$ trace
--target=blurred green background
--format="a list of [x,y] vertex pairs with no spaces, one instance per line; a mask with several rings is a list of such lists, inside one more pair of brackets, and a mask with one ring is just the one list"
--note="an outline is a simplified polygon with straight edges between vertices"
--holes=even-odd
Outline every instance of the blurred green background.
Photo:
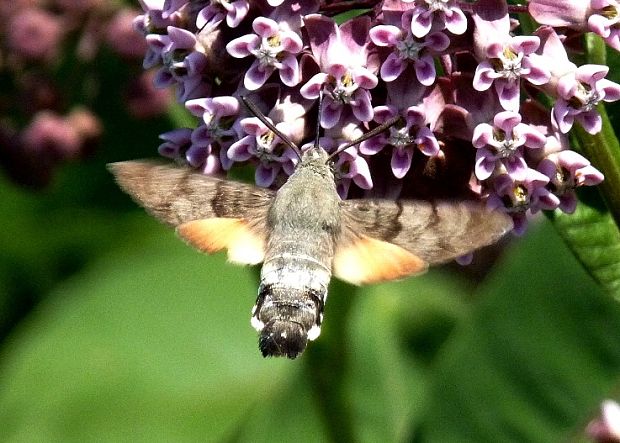
[[478,282],[449,266],[403,282],[357,289],[333,281],[322,335],[298,361],[263,359],[258,352],[256,332],[248,325],[257,287],[257,270],[226,264],[224,255],[205,256],[193,251],[122,195],[105,169],[105,162],[152,153],[156,134],[166,128],[166,121],[139,124],[117,114],[98,154],[86,162],[63,167],[50,188],[37,194],[16,187],[4,178],[0,184],[0,273],[2,328],[0,368],[0,440],[10,442],[77,442],[310,441],[522,442],[581,441],[586,422],[596,413],[600,400],[616,390],[620,365],[620,308],[580,267],[548,221],[540,217],[524,238],[510,241],[486,278]]
[[[118,190],[105,168],[106,162],[156,155],[157,134],[173,128],[172,118],[138,122],[126,115],[120,95],[111,92],[92,105],[105,124],[104,140],[96,154],[83,162],[63,166],[48,189],[36,193],[16,186],[0,174],[0,442],[349,442],[547,442],[584,441],[583,431],[605,397],[620,397],[620,306],[590,278],[544,216],[536,220],[525,237],[504,243],[498,261],[478,262],[475,274],[452,265],[406,281],[358,289],[332,281],[322,335],[297,361],[262,359],[257,347],[257,337],[249,322],[258,284],[257,269],[226,265],[224,255],[204,256],[187,247],[168,230],[149,217]],[[103,58],[101,64],[102,90],[116,91],[129,74],[114,58]]]

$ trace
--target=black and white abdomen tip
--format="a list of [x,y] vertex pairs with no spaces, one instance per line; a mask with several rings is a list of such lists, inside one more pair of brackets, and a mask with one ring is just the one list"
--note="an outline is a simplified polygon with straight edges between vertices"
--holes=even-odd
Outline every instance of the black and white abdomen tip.
[[292,287],[279,284],[260,284],[257,304],[253,307],[251,325],[260,332],[259,347],[264,357],[275,356],[283,356],[294,359],[305,350],[308,340],[315,340],[319,335],[323,314],[324,304],[328,289],[324,286],[317,290],[309,287],[301,288]]

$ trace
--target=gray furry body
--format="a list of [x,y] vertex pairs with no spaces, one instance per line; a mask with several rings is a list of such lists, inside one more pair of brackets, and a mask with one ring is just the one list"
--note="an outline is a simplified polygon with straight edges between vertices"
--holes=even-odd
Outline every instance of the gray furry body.
[[278,354],[293,357],[304,351],[308,339],[313,340],[319,335],[331,272],[335,246],[341,233],[340,198],[337,193],[333,173],[327,161],[327,153],[321,148],[312,148],[304,153],[300,165],[278,192],[268,213],[267,224],[271,232],[266,248],[257,303],[253,312],[253,324],[261,333],[259,344],[263,354]]

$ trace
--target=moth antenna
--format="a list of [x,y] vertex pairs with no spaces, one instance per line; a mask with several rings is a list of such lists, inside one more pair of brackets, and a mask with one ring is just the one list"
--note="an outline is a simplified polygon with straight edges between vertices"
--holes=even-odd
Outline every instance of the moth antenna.
[[253,115],[257,118],[264,124],[274,133],[289,147],[293,150],[301,161],[302,156],[300,148],[295,144],[285,135],[270,121],[267,118],[258,108],[255,104],[246,99],[245,96],[240,96],[240,98],[243,103]]
[[389,128],[401,120],[401,116],[395,116],[382,124],[371,130],[367,132],[358,138],[352,141],[341,147],[328,156],[328,161],[341,152],[352,146],[353,146],[362,142],[379,134],[385,130]]
[[318,114],[317,119],[316,130],[316,134],[314,144],[314,148],[317,149],[319,148],[319,140],[321,129],[320,121],[323,103],[323,91],[322,88],[319,92]]

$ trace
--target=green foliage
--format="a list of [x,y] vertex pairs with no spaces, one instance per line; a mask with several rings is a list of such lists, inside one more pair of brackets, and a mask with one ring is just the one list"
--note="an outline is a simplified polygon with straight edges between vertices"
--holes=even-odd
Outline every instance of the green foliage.
[[[100,210],[78,218],[73,209],[60,210],[48,227],[65,226],[61,233],[34,235],[41,226],[32,220],[33,202],[27,198],[13,201],[9,240],[25,245],[13,261],[40,259],[32,267],[39,272],[46,268],[43,256],[54,257],[65,243],[99,251],[53,290],[4,342],[0,367],[0,428],[5,442],[161,441],[290,441],[337,441],[334,425],[348,428],[354,441],[541,441],[559,441],[580,432],[587,418],[616,381],[620,365],[620,310],[588,277],[547,223],[513,245],[482,287],[475,289],[462,278],[439,270],[417,279],[356,290],[341,284],[332,285],[323,336],[297,361],[262,359],[249,320],[257,284],[254,270],[225,264],[223,256],[203,257],[176,239],[172,233],[143,215],[110,215]],[[325,400],[326,389],[335,389],[329,402]]]
[[597,189],[587,189],[580,193],[580,202],[574,214],[567,215],[556,211],[550,215],[557,230],[589,273],[618,300],[620,300],[620,233],[616,224],[601,199]]

